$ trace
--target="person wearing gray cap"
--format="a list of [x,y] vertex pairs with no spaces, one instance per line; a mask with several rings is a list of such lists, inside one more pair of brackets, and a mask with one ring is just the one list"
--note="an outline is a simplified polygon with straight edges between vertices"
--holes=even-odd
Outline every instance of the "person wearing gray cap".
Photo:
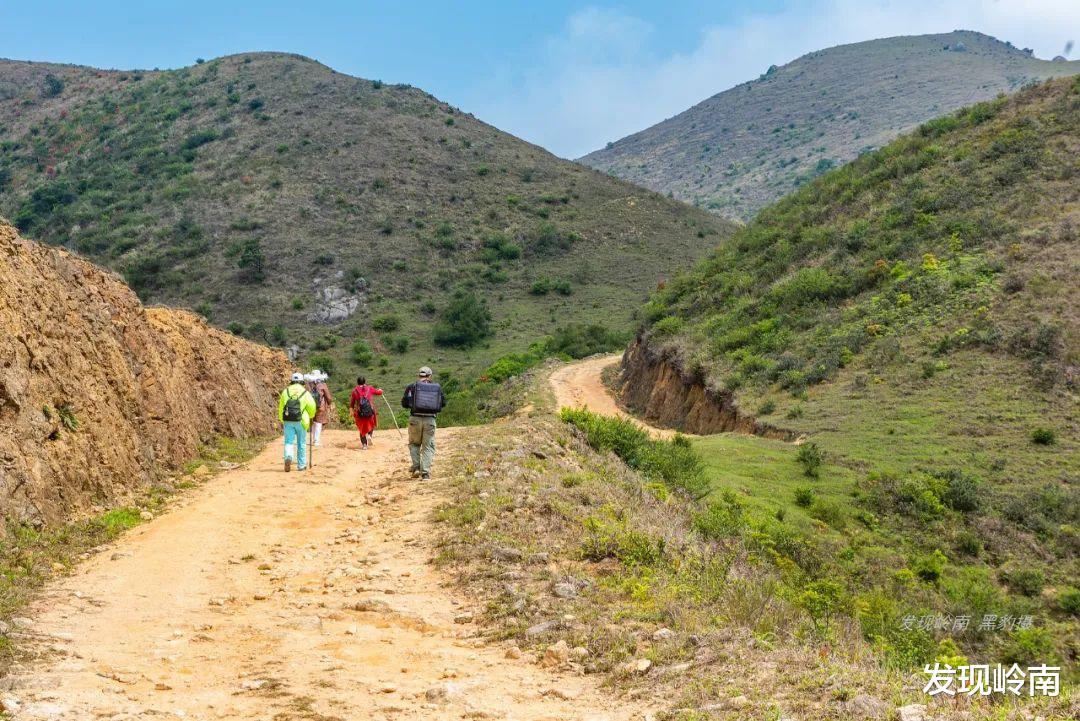
[[446,399],[440,385],[432,381],[432,370],[426,366],[419,368],[417,381],[406,387],[401,404],[410,410],[410,418],[408,426],[408,436],[412,475],[426,480],[430,478],[431,467],[435,452],[436,415],[446,406]]

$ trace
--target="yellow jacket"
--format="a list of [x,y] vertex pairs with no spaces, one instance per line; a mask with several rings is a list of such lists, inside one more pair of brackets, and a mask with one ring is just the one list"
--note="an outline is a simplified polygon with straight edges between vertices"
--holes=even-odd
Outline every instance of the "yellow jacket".
[[317,409],[315,401],[311,394],[302,383],[292,383],[283,390],[279,396],[278,409],[278,420],[284,422],[283,416],[286,403],[291,398],[297,398],[300,400],[302,412],[302,425],[306,431],[310,426],[311,420],[314,416]]

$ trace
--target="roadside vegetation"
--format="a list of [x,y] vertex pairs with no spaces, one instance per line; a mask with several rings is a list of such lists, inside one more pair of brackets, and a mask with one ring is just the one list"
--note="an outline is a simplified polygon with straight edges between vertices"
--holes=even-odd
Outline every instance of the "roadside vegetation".
[[[808,441],[797,448],[760,439],[722,436],[695,439],[717,498],[739,519],[740,533],[764,542],[775,563],[808,583],[829,583],[827,599],[860,624],[861,634],[883,661],[902,669],[932,661],[947,649],[974,662],[1057,663],[1075,678],[1080,629],[1071,601],[1080,572],[1080,504],[1075,371],[1080,355],[1076,292],[1070,291],[1080,219],[1076,214],[1080,121],[1080,79],[1050,82],[928,122],[909,135],[822,177],[765,210],[699,267],[658,292],[645,310],[644,340],[707,385],[731,392],[740,408],[756,410],[760,419],[803,434]],[[946,628],[919,627],[927,617],[954,619]]]
[[[659,441],[625,421],[580,410],[563,411],[560,421],[550,417],[550,400],[533,397],[534,413],[491,427],[490,434],[453,451],[455,497],[435,514],[442,528],[437,562],[460,575],[459,582],[485,604],[482,620],[491,638],[507,640],[543,662],[606,677],[609,683],[637,698],[666,698],[663,719],[834,718],[887,719],[902,705],[924,702],[921,662],[957,657],[957,644],[928,632],[903,633],[894,612],[910,600],[934,597],[939,588],[977,594],[980,576],[949,580],[938,557],[919,558],[905,581],[882,584],[874,574],[890,568],[893,537],[875,537],[852,512],[849,486],[858,476],[823,451],[817,464],[790,443],[733,435]],[[1067,692],[1062,698],[999,704],[965,700],[929,707],[943,718],[962,710],[971,719],[1019,719],[1030,713],[1062,718],[1070,702]],[[1006,639],[1005,658],[1026,658],[1039,645],[1038,632]],[[955,482],[951,501],[964,506],[963,482]],[[842,523],[859,539],[857,543],[829,524]],[[797,500],[805,487],[811,489],[808,504]],[[773,477],[772,486],[753,487]],[[539,372],[532,387],[544,383]]]

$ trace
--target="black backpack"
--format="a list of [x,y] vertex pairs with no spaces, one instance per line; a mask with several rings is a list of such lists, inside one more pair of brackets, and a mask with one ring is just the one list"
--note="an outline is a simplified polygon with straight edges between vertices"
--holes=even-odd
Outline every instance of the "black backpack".
[[442,393],[440,384],[430,382],[417,382],[413,388],[411,412],[421,414],[435,414],[442,410]]
[[309,391],[313,397],[317,411],[321,408],[323,401],[322,397],[318,390],[318,386],[316,383],[314,389]]
[[361,396],[358,403],[357,413],[360,418],[369,418],[374,416],[375,412],[368,397],[364,396]]
[[303,392],[298,396],[289,395],[283,409],[283,421],[292,422],[298,422],[302,420],[303,410],[301,402]]

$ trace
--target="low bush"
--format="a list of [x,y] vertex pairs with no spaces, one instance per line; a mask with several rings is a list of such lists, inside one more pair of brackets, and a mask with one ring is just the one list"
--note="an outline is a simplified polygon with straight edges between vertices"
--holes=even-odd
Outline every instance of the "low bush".
[[747,518],[744,503],[730,490],[725,490],[718,501],[709,503],[705,510],[696,514],[693,519],[693,528],[704,537],[713,540],[721,540],[739,535],[747,525]]
[[586,560],[601,561],[608,558],[615,558],[625,565],[632,567],[658,565],[665,557],[665,544],[663,540],[630,528],[624,522],[591,517],[585,520],[585,537],[582,547],[582,555]]
[[704,475],[704,467],[700,457],[683,436],[677,436],[670,441],[654,439],[647,432],[628,420],[620,418],[603,416],[581,409],[564,409],[561,413],[562,420],[574,426],[582,432],[588,444],[596,450],[613,452],[630,467],[640,471],[651,480],[660,481],[673,490],[679,490],[699,499],[709,491],[709,484]]
[[1033,430],[1030,437],[1032,442],[1039,445],[1053,445],[1056,441],[1056,433],[1051,429],[1040,427]]
[[1062,612],[1073,616],[1080,617],[1080,589],[1073,587],[1069,587],[1060,592],[1057,599],[1058,606]]
[[809,508],[813,503],[816,497],[816,493],[814,489],[806,486],[802,486],[794,488],[794,500],[797,505],[804,508]]
[[350,355],[353,361],[359,365],[366,366],[370,364],[373,358],[373,353],[369,344],[364,339],[358,339],[353,344],[350,350]]
[[823,460],[823,453],[816,443],[812,442],[808,442],[800,445],[796,454],[796,458],[802,467],[805,475],[814,478],[818,477]]
[[491,334],[491,316],[486,305],[475,294],[459,292],[442,312],[434,330],[434,342],[438,345],[464,348],[473,346]]
[[396,331],[400,326],[400,321],[398,317],[394,315],[387,314],[375,318],[372,322],[372,328],[377,331],[382,332],[389,332]]
[[999,573],[1001,579],[1010,589],[1029,597],[1037,596],[1042,590],[1045,584],[1045,576],[1040,569],[1024,565],[1011,565],[1002,569]]

